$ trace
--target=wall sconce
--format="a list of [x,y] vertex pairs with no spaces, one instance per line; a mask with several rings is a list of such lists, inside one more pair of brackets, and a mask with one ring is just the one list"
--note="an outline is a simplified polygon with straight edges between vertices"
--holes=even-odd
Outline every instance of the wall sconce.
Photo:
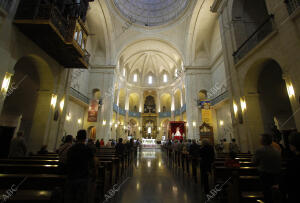
[[287,91],[290,98],[294,97],[295,96],[295,92],[292,84],[291,83],[287,85]]
[[52,108],[55,109],[57,100],[57,95],[53,94],[52,93],[51,104]]
[[71,120],[71,115],[70,112],[67,116],[66,114],[66,120],[69,121]]
[[103,120],[103,126],[107,125],[106,124],[106,120]]
[[236,104],[234,102],[233,104],[233,108],[235,115],[237,114],[238,110],[238,108]]
[[223,126],[224,125],[224,121],[222,120],[220,120],[220,126]]
[[159,127],[158,129],[160,132],[161,128],[161,127]]
[[141,131],[141,127],[138,127],[139,131]]
[[193,127],[196,127],[196,123],[197,122],[193,121]]
[[126,130],[126,126],[124,124],[124,130]]
[[60,102],[60,110],[63,111],[64,105],[64,97]]
[[117,122],[115,125],[115,128],[119,127],[118,126]]
[[10,82],[12,75],[12,74],[7,72],[6,71],[5,76],[2,83],[1,91],[3,94],[7,94],[6,93],[8,90],[10,83]]
[[113,124],[113,122],[110,122],[110,126],[114,125]]
[[242,98],[240,99],[241,109],[243,113],[245,111],[247,107],[246,106],[246,101]]
[[80,120],[79,118],[77,122],[79,123],[77,124],[79,124],[83,123],[82,122],[81,118]]

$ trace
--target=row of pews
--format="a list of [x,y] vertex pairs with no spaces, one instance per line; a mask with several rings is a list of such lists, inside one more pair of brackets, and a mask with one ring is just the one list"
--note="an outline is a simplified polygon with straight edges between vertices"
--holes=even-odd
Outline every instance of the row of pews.
[[[48,154],[44,155],[32,155],[28,157],[9,159],[0,159],[0,202],[12,202],[16,203],[19,202],[38,203],[59,202],[63,195],[64,186],[66,181],[66,176],[62,173],[60,168],[57,154]],[[98,159],[98,176],[96,182],[96,202],[100,202],[104,200],[104,196],[114,185],[119,183],[129,175],[133,161],[136,156],[136,148],[126,151],[123,156],[118,156],[114,148],[103,147],[97,150],[96,155]]]
[[[237,154],[236,158],[240,164],[240,168],[229,168],[225,167],[225,161],[230,155],[226,153],[221,153],[217,155],[215,161],[213,165],[213,169],[210,178],[210,187],[213,188],[223,186],[221,191],[218,192],[218,195],[212,195],[216,201],[221,202],[240,203],[238,202],[246,203],[263,202],[263,187],[260,181],[259,173],[256,167],[252,162],[252,155],[247,153],[243,153]],[[183,172],[186,177],[194,180],[199,183],[200,179],[200,158],[193,159],[187,152],[178,152],[166,146],[163,146],[163,151],[165,151],[169,166],[173,168],[180,168]],[[284,164],[283,169],[284,171]]]

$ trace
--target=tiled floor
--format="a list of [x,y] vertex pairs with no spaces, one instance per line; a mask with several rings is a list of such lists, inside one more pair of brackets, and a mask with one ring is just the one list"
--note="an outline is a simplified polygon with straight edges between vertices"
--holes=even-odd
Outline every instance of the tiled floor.
[[192,180],[182,176],[182,172],[181,169],[171,169],[167,166],[166,159],[163,158],[164,156],[160,149],[143,149],[138,154],[136,162],[129,179],[124,180],[120,187],[119,191],[115,191],[111,196],[115,196],[107,202],[120,203],[195,203],[204,202],[199,184],[194,184]]

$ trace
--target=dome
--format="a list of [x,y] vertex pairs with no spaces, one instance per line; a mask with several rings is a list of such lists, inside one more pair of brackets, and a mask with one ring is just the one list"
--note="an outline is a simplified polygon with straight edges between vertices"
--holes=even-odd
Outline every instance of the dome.
[[120,12],[123,16],[130,20],[130,22],[141,25],[146,26],[157,26],[166,24],[171,21],[175,20],[183,14],[185,10],[188,6],[190,1],[188,0],[113,0],[116,7]]

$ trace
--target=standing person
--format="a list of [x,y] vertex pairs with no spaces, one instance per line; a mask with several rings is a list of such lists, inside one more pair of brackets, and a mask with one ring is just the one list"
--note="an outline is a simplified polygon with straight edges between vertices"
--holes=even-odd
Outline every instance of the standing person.
[[63,171],[65,171],[65,168],[67,160],[67,154],[69,150],[72,146],[73,142],[73,136],[71,135],[67,135],[65,139],[65,143],[62,145],[60,147],[58,151],[59,159],[60,166],[61,166]]
[[103,137],[100,142],[100,146],[103,147],[105,145]]
[[196,140],[192,140],[192,143],[189,149],[189,154],[192,158],[192,173],[195,179],[196,182],[196,170],[198,163],[198,159],[200,154],[199,153],[199,145],[197,145]]
[[201,159],[200,163],[201,175],[201,181],[204,188],[205,195],[209,193],[209,183],[208,179],[209,177],[209,173],[211,173],[211,168],[215,158],[215,155],[213,146],[211,146],[208,139],[203,139],[202,142],[202,146],[200,149],[200,155]]
[[100,147],[100,142],[97,138],[97,140],[95,144],[96,148],[99,149]]
[[123,143],[123,139],[121,138],[119,138],[119,142],[116,144],[115,148],[117,153],[119,157],[123,157],[123,156],[125,152],[125,147]]
[[48,154],[47,145],[43,145],[39,151],[36,153],[42,155]]
[[88,141],[87,146],[92,150],[95,155],[96,152],[96,147],[93,140],[92,139],[88,139]]
[[273,202],[272,197],[272,193],[278,189],[279,179],[281,168],[281,157],[280,153],[271,146],[272,142],[272,136],[269,134],[262,134],[261,137],[261,141],[262,147],[257,150],[253,158],[253,163],[257,165],[258,166],[258,170],[260,174],[260,178],[263,184],[264,190],[264,198],[266,203],[271,203]]
[[64,202],[69,203],[90,203],[94,202],[94,189],[95,191],[94,183],[96,179],[98,170],[97,169],[97,160],[92,150],[86,145],[87,133],[85,130],[79,130],[76,139],[77,143],[70,148],[67,154],[67,175],[65,198]]
[[224,145],[223,150],[224,153],[229,153],[230,152],[230,148],[229,144],[226,139],[225,137],[223,140],[223,147]]
[[27,152],[27,148],[23,134],[23,132],[18,132],[16,137],[15,137],[11,140],[9,154],[9,158],[21,157],[25,157]]
[[239,147],[236,142],[236,141],[233,137],[232,141],[229,146],[230,152],[234,152],[232,153],[237,154],[240,152]]
[[293,203],[299,202],[299,198],[298,196],[300,193],[300,187],[299,189],[298,185],[300,182],[300,172],[299,174],[300,168],[300,133],[292,133],[289,138],[289,140],[290,148],[293,154],[291,158],[291,159],[288,160],[287,167],[286,183],[287,189],[288,201],[286,202]]

